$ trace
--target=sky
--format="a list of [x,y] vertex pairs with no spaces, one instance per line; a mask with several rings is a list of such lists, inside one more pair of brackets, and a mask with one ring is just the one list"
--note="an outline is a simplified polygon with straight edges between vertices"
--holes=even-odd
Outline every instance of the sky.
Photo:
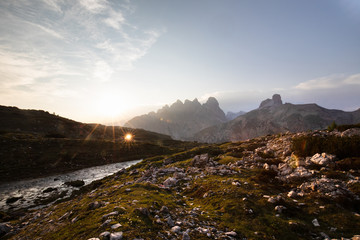
[[155,0],[1,0],[0,8],[0,105],[13,106],[26,109],[40,109],[82,122],[121,123],[136,115],[144,114],[176,101],[197,98],[203,103],[210,96],[216,97],[224,111],[249,111],[259,106],[260,102],[276,93],[281,94],[283,101],[296,104],[315,103],[327,108],[352,111],[360,108],[360,0],[183,0],[179,1]]

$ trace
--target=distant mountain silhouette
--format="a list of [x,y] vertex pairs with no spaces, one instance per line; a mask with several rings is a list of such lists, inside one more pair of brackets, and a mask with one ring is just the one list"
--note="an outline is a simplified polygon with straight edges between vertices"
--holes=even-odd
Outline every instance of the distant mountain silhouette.
[[187,140],[192,138],[195,133],[210,126],[211,126],[223,123],[227,121],[226,117],[218,102],[214,97],[210,97],[205,104],[201,104],[196,98],[192,101],[186,100],[184,103],[179,100],[172,104],[169,108],[168,104],[156,112],[151,112],[145,115],[135,117],[125,124],[126,127],[139,128],[172,136],[175,139]]
[[243,111],[240,111],[235,113],[230,111],[226,113],[226,118],[229,122],[230,121],[238,117],[239,116],[243,115],[247,112]]
[[346,112],[339,110],[332,110],[321,107],[315,104],[301,104],[297,105],[288,103],[283,104],[280,95],[276,94],[271,99],[267,99],[261,102],[259,108],[238,117],[231,121],[204,129],[194,135],[194,139],[203,142],[215,142],[236,141],[248,139],[264,135],[280,133],[289,131],[296,132],[311,130],[324,129],[334,121],[338,124],[355,124],[360,122],[360,109],[353,112]]

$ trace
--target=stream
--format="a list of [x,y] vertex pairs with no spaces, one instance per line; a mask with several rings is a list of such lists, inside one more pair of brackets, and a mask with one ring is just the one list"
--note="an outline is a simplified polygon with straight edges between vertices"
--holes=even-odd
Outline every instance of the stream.
[[[141,161],[142,160],[133,160],[135,161],[130,161],[111,164],[87,168],[64,174],[60,174],[46,177],[0,184],[0,211],[16,210],[23,208],[40,208],[49,205],[57,200],[69,197],[73,191],[79,189],[78,187],[73,187],[65,184],[65,182],[69,182],[79,180],[83,180],[86,186],[93,181],[101,179],[117,172],[123,168],[127,168]],[[45,203],[41,200],[47,200],[49,202]]]

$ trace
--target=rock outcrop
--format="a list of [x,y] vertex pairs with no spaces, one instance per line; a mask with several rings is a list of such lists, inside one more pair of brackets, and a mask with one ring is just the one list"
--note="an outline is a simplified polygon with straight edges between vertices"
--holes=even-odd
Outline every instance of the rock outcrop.
[[283,104],[281,97],[279,94],[274,94],[272,97],[272,99],[267,99],[261,102],[260,106],[259,107],[259,108],[270,107],[274,107],[279,106]]

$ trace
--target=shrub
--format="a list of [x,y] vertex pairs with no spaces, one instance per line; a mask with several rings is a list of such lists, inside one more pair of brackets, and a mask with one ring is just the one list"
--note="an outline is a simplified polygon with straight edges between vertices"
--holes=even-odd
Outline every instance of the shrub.
[[331,125],[329,125],[327,129],[330,131],[334,131],[337,127],[337,125],[334,120]]

